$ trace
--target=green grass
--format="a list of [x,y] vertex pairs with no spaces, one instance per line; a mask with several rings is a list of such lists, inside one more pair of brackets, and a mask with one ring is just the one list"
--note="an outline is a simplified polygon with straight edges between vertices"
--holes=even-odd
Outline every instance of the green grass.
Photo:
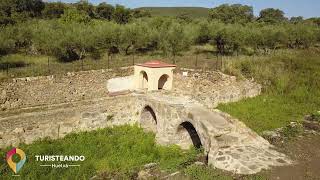
[[268,179],[266,174],[262,173],[257,174],[253,175],[241,175],[231,174],[230,172],[226,172],[218,169],[214,169],[213,167],[193,165],[191,165],[184,169],[184,172],[190,179],[195,180],[232,180],[236,179],[247,180],[266,180]]
[[[144,164],[154,162],[159,163],[160,168],[167,171],[174,171],[183,166],[187,162],[193,161],[199,152],[192,148],[188,151],[184,151],[176,146],[169,146],[167,147],[156,145],[154,134],[150,133],[145,133],[142,129],[135,126],[118,126],[120,127],[108,128],[95,131],[67,135],[64,139],[52,140],[48,139],[37,141],[29,145],[22,144],[18,147],[25,152],[27,157],[27,161],[19,173],[20,177],[24,179],[88,179],[95,175],[103,172],[119,174],[126,179],[132,177]],[[44,167],[40,167],[41,164],[51,164],[51,162],[44,162],[36,161],[35,155],[83,155],[86,159],[82,162],[75,162],[69,164],[80,164],[80,167],[58,168]],[[12,178],[13,173],[8,167],[4,158],[0,159],[0,169],[1,179],[8,179]],[[5,157],[5,153],[12,147],[0,150],[0,156]],[[53,163],[59,164],[58,161]]]
[[258,133],[269,130],[285,126],[292,121],[299,121],[306,115],[320,110],[320,55],[319,51],[313,50],[302,50],[295,52],[291,51],[278,54],[267,57],[254,59],[243,59],[236,61],[230,61],[226,69],[228,73],[234,74],[239,76],[243,75],[248,78],[254,78],[263,85],[263,91],[262,95],[257,97],[243,100],[239,102],[224,104],[220,105],[218,108],[238,118]]
[[187,176],[194,180],[214,180],[212,179],[219,180],[233,180],[233,177],[229,175],[222,173],[222,171],[210,168],[203,166],[192,165],[188,167],[184,170],[184,171]]
[[209,15],[209,10],[208,8],[198,7],[143,7],[137,9],[147,10],[150,12],[152,16],[165,16],[174,17],[178,16],[182,14],[186,14],[193,18],[207,18]]

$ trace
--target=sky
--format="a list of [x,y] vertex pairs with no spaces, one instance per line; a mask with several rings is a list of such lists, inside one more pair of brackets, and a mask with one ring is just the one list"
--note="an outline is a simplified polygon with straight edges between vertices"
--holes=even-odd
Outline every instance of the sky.
[[[130,8],[145,7],[174,7],[178,6],[187,7],[206,7],[211,8],[225,3],[230,4],[243,4],[253,6],[255,15],[258,15],[261,9],[270,8],[277,8],[283,10],[286,14],[287,17],[298,16],[302,16],[306,18],[313,17],[320,17],[320,0],[89,0],[90,3],[97,4],[101,2],[106,2],[110,4],[120,4]],[[64,2],[76,2],[79,0],[57,0]],[[58,1],[56,0],[50,0],[53,1]]]

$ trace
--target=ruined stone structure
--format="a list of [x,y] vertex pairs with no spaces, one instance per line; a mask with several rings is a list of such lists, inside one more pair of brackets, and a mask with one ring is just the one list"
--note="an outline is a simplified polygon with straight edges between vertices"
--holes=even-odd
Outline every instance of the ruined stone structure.
[[[157,142],[164,145],[177,144],[186,149],[191,145],[198,147],[203,147],[208,158],[208,163],[222,169],[242,174],[251,174],[274,166],[290,164],[292,162],[284,155],[275,151],[269,143],[239,121],[220,111],[213,109],[218,103],[234,101],[244,98],[258,95],[261,89],[260,85],[248,80],[238,80],[234,77],[215,72],[203,72],[191,70],[178,70],[171,76],[175,79],[171,92],[166,90],[149,92],[134,91],[128,87],[128,93],[116,96],[108,96],[112,93],[105,87],[115,85],[117,80],[107,85],[106,81],[115,77],[119,78],[123,81],[130,81],[133,77],[123,77],[132,74],[132,68],[119,70],[119,72],[104,70],[74,73],[63,76],[56,76],[16,79],[11,82],[2,83],[0,87],[0,105],[2,109],[0,113],[0,147],[15,145],[21,142],[30,143],[35,140],[43,137],[60,138],[71,132],[88,131],[109,126],[139,123],[145,130],[155,132]],[[188,72],[186,76],[182,76],[183,72]],[[189,91],[185,89],[189,86]]]

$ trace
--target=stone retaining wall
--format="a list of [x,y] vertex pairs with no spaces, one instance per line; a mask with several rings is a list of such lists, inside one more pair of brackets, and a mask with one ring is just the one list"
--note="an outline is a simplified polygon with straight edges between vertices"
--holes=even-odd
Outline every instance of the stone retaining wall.
[[[257,83],[252,80],[243,79],[239,80],[235,76],[231,76],[224,74],[220,72],[210,71],[198,71],[190,69],[182,69],[179,71],[177,71],[174,77],[173,92],[175,94],[178,96],[182,94],[182,95],[189,96],[211,109],[216,107],[219,103],[223,103],[232,102],[238,101],[244,98],[253,97],[259,95],[261,92],[261,85]],[[182,75],[187,73],[187,76]]]
[[137,122],[139,113],[135,104],[135,98],[132,96],[119,96],[121,97],[104,98],[96,100],[84,101],[73,103],[68,103],[51,106],[44,106],[40,108],[33,108],[29,109],[24,112],[8,114],[6,117],[0,117],[0,147],[6,147],[12,145],[16,145],[22,142],[26,143],[30,143],[35,140],[47,137],[54,138],[52,139],[60,138],[71,132],[88,131],[109,126],[117,125],[130,124]]
[[69,73],[62,75],[31,77],[13,79],[12,81],[0,83],[0,111],[12,109],[29,107],[46,105],[85,100],[104,97],[108,96],[106,85],[107,80],[116,77],[127,76],[133,74],[133,69],[130,67],[116,70],[97,70]]

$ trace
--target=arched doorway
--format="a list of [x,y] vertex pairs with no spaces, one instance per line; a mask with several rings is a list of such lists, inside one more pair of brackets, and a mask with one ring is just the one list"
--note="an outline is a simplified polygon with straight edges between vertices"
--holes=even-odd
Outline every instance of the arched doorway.
[[198,133],[195,128],[190,122],[186,121],[186,122],[181,123],[178,128],[178,133],[177,133],[179,137],[179,144],[183,149],[187,149],[192,145],[197,148],[201,148],[202,146],[202,144],[199,136]]
[[157,118],[155,113],[153,109],[149,106],[145,106],[143,110],[142,109],[141,118],[141,122],[140,120],[141,127],[148,131],[155,132],[157,131]]
[[140,83],[139,81],[140,85],[140,89],[147,89],[148,87],[148,76],[146,72],[145,71],[141,71],[140,74],[139,79],[140,77]]
[[169,77],[167,74],[162,75],[159,79],[158,84],[158,88],[159,90],[164,89],[168,89],[167,86],[168,81]]

